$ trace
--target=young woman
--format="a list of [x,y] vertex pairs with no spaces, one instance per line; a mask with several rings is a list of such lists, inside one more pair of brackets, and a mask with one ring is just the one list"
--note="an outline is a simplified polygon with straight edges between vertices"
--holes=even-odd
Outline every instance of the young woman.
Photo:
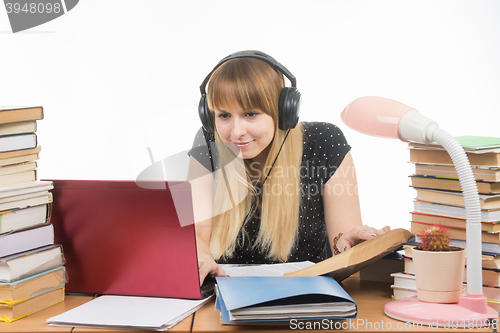
[[[190,156],[189,178],[192,184],[195,213],[200,279],[201,283],[207,275],[220,276],[226,275],[218,263],[268,263],[309,260],[317,262],[344,251],[362,241],[375,237],[390,228],[379,230],[362,224],[354,165],[349,146],[340,129],[330,123],[297,122],[300,94],[295,87],[295,79],[288,70],[266,54],[253,51],[243,51],[223,59],[207,77],[201,87],[200,116],[204,127],[198,131]],[[292,83],[292,87],[285,87],[284,74]]]

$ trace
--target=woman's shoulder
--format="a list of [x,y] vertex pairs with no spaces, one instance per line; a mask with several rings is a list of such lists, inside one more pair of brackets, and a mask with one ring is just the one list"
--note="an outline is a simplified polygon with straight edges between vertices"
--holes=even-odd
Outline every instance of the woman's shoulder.
[[345,147],[349,147],[346,139],[341,129],[334,124],[326,122],[302,122],[304,142],[304,147],[305,151],[311,151],[315,155],[319,154],[327,156],[340,154],[337,150]]
[[301,122],[301,124],[303,128],[304,134],[309,135],[320,135],[331,134],[339,132],[341,132],[339,128],[334,124],[327,122]]

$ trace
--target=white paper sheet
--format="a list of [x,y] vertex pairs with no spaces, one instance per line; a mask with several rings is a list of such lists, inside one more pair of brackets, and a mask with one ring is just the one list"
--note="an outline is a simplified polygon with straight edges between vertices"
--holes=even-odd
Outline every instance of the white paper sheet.
[[92,300],[80,306],[47,320],[50,326],[67,326],[101,328],[141,329],[150,330],[166,330],[191,314],[210,300],[211,297],[201,300],[191,300],[168,298],[134,297],[105,295]]
[[233,264],[222,264],[220,265],[224,270],[228,276],[232,277],[241,276],[283,276],[283,274],[292,272],[314,265],[314,263],[310,261],[304,261],[302,262],[294,262],[274,264],[241,265]]

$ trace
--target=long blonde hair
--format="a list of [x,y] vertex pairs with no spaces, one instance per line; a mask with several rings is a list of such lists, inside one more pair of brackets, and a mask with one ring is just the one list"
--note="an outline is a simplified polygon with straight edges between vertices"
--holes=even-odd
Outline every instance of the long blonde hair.
[[[207,91],[207,101],[210,110],[215,110],[235,102],[245,110],[261,110],[273,118],[275,126],[273,139],[264,166],[257,171],[246,164],[228,163],[235,158],[230,149],[220,149],[218,165],[226,167],[216,174],[215,181],[214,215],[210,246],[212,254],[215,259],[231,257],[234,252],[239,232],[244,229],[243,224],[253,208],[252,200],[257,200],[261,207],[260,226],[254,248],[259,248],[270,260],[287,261],[297,240],[301,202],[299,173],[303,147],[303,135],[300,123],[293,129],[285,139],[287,132],[279,129],[278,101],[280,93],[285,85],[283,76],[262,60],[251,58],[238,58],[226,62],[212,74]],[[254,183],[259,186],[265,181],[261,196],[256,193],[260,190],[253,186],[249,175],[256,176]],[[216,130],[215,132],[216,141],[222,141]],[[247,172],[240,172],[243,166]],[[274,165],[271,169],[276,156],[278,156]],[[268,170],[272,170],[267,179]],[[219,147],[226,146],[222,143]]]

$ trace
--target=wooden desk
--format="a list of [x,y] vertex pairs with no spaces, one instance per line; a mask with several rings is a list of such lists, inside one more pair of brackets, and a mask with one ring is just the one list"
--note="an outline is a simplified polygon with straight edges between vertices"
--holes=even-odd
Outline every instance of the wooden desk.
[[[345,329],[360,332],[435,332],[444,331],[451,332],[492,332],[492,329],[473,330],[461,329],[438,329],[434,327],[414,325],[395,320],[389,317],[384,314],[384,305],[391,300],[392,291],[388,283],[361,281],[359,279],[359,274],[342,281],[342,285],[356,302],[358,306],[358,315],[356,319],[351,320],[339,321],[337,325],[340,328],[342,324]],[[298,329],[298,326],[291,327],[289,322],[281,326],[224,325],[220,324],[220,317],[219,312],[214,309],[214,302],[211,302],[195,313],[193,327],[193,332],[250,331],[265,331],[280,332],[303,331],[311,332],[315,330]],[[325,331],[325,328],[331,329],[335,328],[334,323],[325,327],[316,326],[319,328],[318,332]]]
[[[48,326],[46,322],[47,319],[60,314],[85,303],[93,298],[89,296],[66,296],[65,301],[16,321],[9,323],[0,323],[0,332],[27,332],[31,333],[50,332],[87,332],[91,333],[102,332],[110,333],[114,332],[119,333],[124,333],[129,332],[131,333],[148,332],[152,331],[127,330],[109,330],[86,328],[58,327]],[[193,318],[192,314],[167,331],[169,332],[190,332]]]
[[[420,326],[408,324],[390,318],[385,315],[383,310],[385,303],[391,300],[391,293],[390,284],[364,281],[359,281],[359,274],[342,281],[342,285],[356,302],[358,306],[358,315],[356,319],[343,321],[339,321],[337,325],[342,325],[350,330],[361,332],[451,332],[492,332],[492,329],[473,330],[455,329],[438,329],[426,326]],[[67,296],[65,301],[49,308],[12,323],[0,323],[0,332],[71,332],[80,333],[84,332],[93,333],[99,332],[134,333],[141,332],[136,330],[108,330],[85,328],[59,327],[47,327],[46,319],[62,313],[91,300],[91,297],[77,296]],[[214,300],[192,315],[186,318],[170,329],[168,332],[213,332],[236,331],[259,331],[286,332],[296,331],[300,329],[291,329],[290,324],[276,326],[264,325],[260,326],[248,325],[221,325],[219,312],[214,309]],[[310,332],[315,330],[306,330]]]

